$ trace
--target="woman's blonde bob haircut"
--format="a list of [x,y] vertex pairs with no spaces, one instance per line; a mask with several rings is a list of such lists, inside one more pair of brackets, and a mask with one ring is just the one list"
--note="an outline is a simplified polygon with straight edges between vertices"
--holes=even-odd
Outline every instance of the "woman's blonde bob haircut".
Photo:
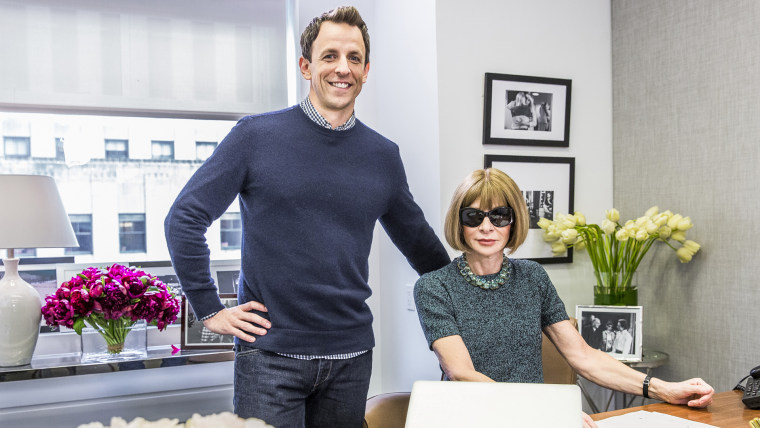
[[455,191],[446,215],[444,230],[446,240],[451,247],[458,251],[467,252],[471,250],[464,238],[459,209],[471,206],[476,200],[480,199],[479,204],[480,209],[486,211],[498,206],[509,205],[513,209],[515,218],[510,231],[510,236],[506,246],[512,254],[524,243],[529,229],[529,217],[525,200],[521,191],[515,182],[505,173],[497,169],[489,168],[474,171],[463,180]]

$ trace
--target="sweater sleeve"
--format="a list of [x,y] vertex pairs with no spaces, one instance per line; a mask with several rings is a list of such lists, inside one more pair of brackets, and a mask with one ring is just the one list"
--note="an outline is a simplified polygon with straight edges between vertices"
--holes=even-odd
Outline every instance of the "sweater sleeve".
[[443,245],[427,221],[420,207],[414,200],[409,188],[401,159],[397,152],[396,156],[398,181],[396,197],[389,205],[388,211],[378,219],[394,244],[404,255],[409,263],[415,270],[420,275],[442,268],[450,262],[450,258]]
[[218,296],[218,292],[210,273],[210,253],[205,236],[210,225],[223,214],[241,191],[246,181],[245,157],[248,151],[245,146],[247,140],[242,125],[244,118],[232,130],[207,160],[193,175],[174,201],[164,222],[166,239],[171,259],[181,286],[197,317],[201,319],[225,308]]
[[439,278],[432,272],[421,277],[414,286],[414,296],[420,322],[423,332],[431,350],[433,342],[441,338],[460,334],[453,308],[451,297]]

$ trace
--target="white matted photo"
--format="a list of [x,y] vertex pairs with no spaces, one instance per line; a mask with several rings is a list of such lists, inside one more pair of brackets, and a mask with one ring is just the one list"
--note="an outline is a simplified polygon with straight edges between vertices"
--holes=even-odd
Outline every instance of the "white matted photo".
[[542,217],[554,221],[554,216],[559,213],[573,213],[574,199],[574,174],[575,158],[496,155],[485,155],[484,162],[484,168],[495,168],[501,170],[512,178],[523,193],[528,209],[530,227],[525,242],[509,257],[528,259],[544,264],[555,263],[570,263],[573,259],[573,249],[569,248],[565,256],[554,256],[549,245],[543,240],[543,230],[538,227],[538,222]]
[[[181,334],[181,349],[232,349],[234,342],[234,336],[215,333],[205,327],[203,323],[197,319],[185,296],[182,297],[181,323],[182,327]],[[230,308],[237,306],[237,295],[233,294],[220,294],[219,296],[225,307]]]
[[569,147],[571,84],[571,80],[539,77],[485,73],[483,144],[518,145],[556,147]]
[[[64,263],[74,259],[69,257],[63,257],[61,258],[21,258],[19,263],[18,270],[19,276],[33,287],[38,293],[40,297],[40,308],[44,305],[46,296],[54,294],[60,284],[57,275],[57,263],[63,261]],[[40,333],[46,333],[59,332],[61,328],[58,326],[47,326],[43,317],[40,324]],[[4,276],[5,269],[0,260],[0,279]]]
[[576,310],[576,317],[578,321],[578,329],[584,339],[589,346],[607,353],[618,360],[634,362],[642,360],[642,340],[643,306],[609,306],[577,305]]
[[235,259],[231,260],[212,260],[210,265],[212,278],[215,280],[219,294],[237,294],[238,290],[238,286],[241,264],[239,259]]

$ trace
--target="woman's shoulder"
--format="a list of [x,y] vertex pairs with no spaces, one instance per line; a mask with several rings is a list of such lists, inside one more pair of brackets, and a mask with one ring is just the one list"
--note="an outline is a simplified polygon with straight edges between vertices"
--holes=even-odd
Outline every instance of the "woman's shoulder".
[[456,258],[447,265],[437,270],[429,272],[424,274],[418,279],[417,284],[420,285],[439,284],[442,282],[446,282],[446,279],[457,273],[456,267],[456,263],[457,259]]

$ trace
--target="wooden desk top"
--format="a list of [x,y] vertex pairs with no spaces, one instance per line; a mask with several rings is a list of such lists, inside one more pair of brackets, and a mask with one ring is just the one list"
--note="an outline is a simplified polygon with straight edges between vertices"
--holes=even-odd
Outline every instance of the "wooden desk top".
[[715,394],[711,405],[704,409],[696,409],[683,406],[664,403],[652,404],[636,407],[594,414],[590,415],[592,419],[596,421],[640,410],[659,412],[694,421],[708,424],[723,428],[748,428],[750,420],[760,416],[760,409],[749,409],[741,401],[742,391],[729,391]]

